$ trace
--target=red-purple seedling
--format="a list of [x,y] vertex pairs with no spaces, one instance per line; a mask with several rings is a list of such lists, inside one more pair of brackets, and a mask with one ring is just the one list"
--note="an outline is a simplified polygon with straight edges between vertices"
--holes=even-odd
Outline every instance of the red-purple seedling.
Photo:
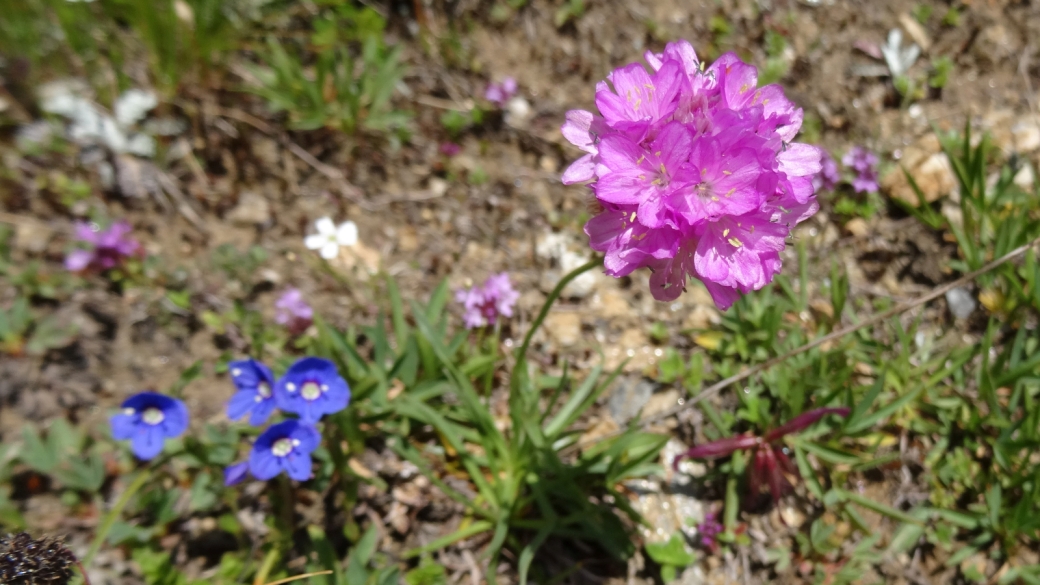
[[696,446],[675,458],[673,465],[676,470],[682,458],[699,459],[716,459],[730,455],[736,451],[753,451],[752,460],[749,465],[747,477],[749,493],[753,495],[761,493],[763,485],[767,485],[775,506],[783,495],[794,488],[788,476],[800,478],[797,468],[785,453],[779,441],[783,436],[805,429],[828,414],[849,415],[850,409],[846,407],[831,407],[812,410],[797,416],[786,423],[768,432],[763,436],[745,434],[718,440]]

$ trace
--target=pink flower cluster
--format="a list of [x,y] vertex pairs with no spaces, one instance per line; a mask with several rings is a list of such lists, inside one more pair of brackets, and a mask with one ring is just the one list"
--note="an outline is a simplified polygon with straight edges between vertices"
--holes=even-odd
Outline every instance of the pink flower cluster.
[[662,54],[646,53],[651,72],[638,62],[615,70],[596,89],[596,103],[600,116],[584,110],[569,111],[562,129],[565,138],[587,153],[564,172],[563,183],[590,182],[598,213],[584,226],[592,248],[605,253],[605,272],[618,278],[643,267],[651,268],[651,292],[657,300],[674,301],[684,290],[688,276],[702,280],[719,308],[728,308],[740,295],[766,286],[781,269],[780,254],[792,227],[817,211],[812,179],[821,169],[821,150],[814,146],[791,142],[802,124],[803,112],[787,99],[778,85],[757,86],[757,70],[729,52],[703,70],[692,46],[686,40],[668,44]]
[[122,266],[125,260],[140,252],[140,243],[130,235],[132,228],[126,220],[120,220],[112,224],[106,229],[100,229],[94,224],[80,221],[75,224],[75,236],[77,241],[86,244],[88,248],[78,248],[70,251],[65,260],[66,269],[73,272],[95,271],[101,272]]
[[456,301],[462,304],[464,308],[464,321],[467,328],[471,329],[494,324],[499,316],[510,317],[513,313],[513,307],[520,295],[511,285],[508,273],[503,272],[489,277],[482,286],[475,286],[467,290],[462,289],[456,290]]
[[865,147],[855,146],[843,156],[842,163],[857,172],[851,184],[856,192],[875,192],[879,190],[878,175],[877,167],[879,162],[878,156]]

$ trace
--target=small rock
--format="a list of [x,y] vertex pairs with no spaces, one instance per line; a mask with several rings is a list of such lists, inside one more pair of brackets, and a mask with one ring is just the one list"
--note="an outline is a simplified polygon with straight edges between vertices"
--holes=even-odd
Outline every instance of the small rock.
[[595,314],[608,319],[628,317],[634,315],[633,310],[629,302],[622,294],[615,290],[608,290],[595,294],[591,299],[591,308]]
[[780,510],[781,517],[788,526],[794,529],[800,528],[804,523],[806,519],[806,516],[803,512],[792,506],[786,506]]
[[271,219],[271,210],[269,202],[262,196],[256,193],[249,191],[241,193],[238,204],[227,215],[227,219],[233,223],[244,226],[249,225],[262,225],[268,223]]
[[268,168],[276,168],[281,165],[281,160],[280,148],[275,140],[261,135],[254,135],[250,141],[250,146],[253,154]]
[[1002,23],[997,23],[983,29],[978,35],[975,42],[972,46],[973,52],[982,65],[993,65],[1019,52],[1020,43],[1017,35]]
[[339,256],[330,262],[333,266],[337,266],[349,274],[353,274],[360,277],[363,281],[378,273],[381,259],[379,251],[359,241],[356,245],[340,247]]
[[1027,191],[1032,190],[1036,178],[1032,166],[1028,165],[1025,165],[1018,171],[1013,179],[1014,184]]
[[434,177],[429,180],[429,190],[433,197],[441,197],[448,191],[449,183],[445,180],[438,177]]
[[982,127],[989,133],[993,144],[1005,152],[1029,153],[1040,149],[1040,124],[1031,116],[1024,116],[1007,107],[991,111],[982,118]]
[[705,304],[698,304],[689,312],[683,322],[684,329],[693,330],[704,330],[708,329],[712,326],[721,322],[721,318],[717,309]]
[[856,237],[863,237],[869,234],[869,226],[865,220],[857,217],[852,219],[845,224],[845,229],[852,235]]
[[551,339],[552,339],[562,347],[569,347],[578,343],[581,338],[581,322],[578,313],[567,312],[569,313],[551,313],[546,319],[545,324],[546,330]]
[[15,224],[15,230],[14,247],[21,250],[32,253],[40,253],[45,251],[54,233],[52,229],[45,224],[34,220],[27,220],[19,222]]
[[656,393],[650,396],[649,400],[647,400],[643,409],[641,418],[646,419],[654,416],[671,408],[677,404],[680,397],[678,390],[670,388],[662,392]]
[[400,231],[398,237],[398,247],[399,251],[408,253],[417,251],[419,248],[418,234],[414,228],[410,226],[404,226]]
[[641,377],[629,377],[620,379],[611,391],[608,401],[608,409],[613,419],[623,424],[627,422],[643,409],[650,400],[657,385],[656,383]]
[[523,97],[518,96],[513,98],[507,103],[506,110],[505,121],[508,125],[519,128],[526,127],[533,113],[530,103]]
[[963,286],[949,290],[945,295],[950,312],[955,318],[960,320],[968,318],[974,311],[977,307],[977,303],[970,293]]
[[[949,161],[941,149],[938,139],[932,135],[928,135],[905,149],[900,165],[907,170],[914,179],[921,190],[927,203],[933,202],[952,192],[956,185],[956,179]],[[882,188],[889,196],[903,201],[914,206],[920,205],[918,199],[901,169],[897,168],[886,174],[881,183]]]

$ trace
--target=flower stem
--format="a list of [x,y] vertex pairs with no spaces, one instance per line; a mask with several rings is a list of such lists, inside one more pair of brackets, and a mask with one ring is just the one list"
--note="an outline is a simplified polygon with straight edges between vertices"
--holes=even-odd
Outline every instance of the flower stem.
[[[103,520],[97,531],[88,551],[82,560],[82,567],[89,566],[103,544],[116,521],[135,494],[140,490],[151,476],[152,472],[150,468],[140,470],[133,482],[129,485]],[[84,578],[87,575],[84,570]]]
[[601,264],[602,260],[598,258],[594,259],[583,265],[573,270],[562,278],[550,293],[524,339],[523,343],[518,349],[516,355],[518,363],[524,359],[534,334],[545,320],[552,305],[558,298],[561,294],[564,288],[572,281],[583,273]]

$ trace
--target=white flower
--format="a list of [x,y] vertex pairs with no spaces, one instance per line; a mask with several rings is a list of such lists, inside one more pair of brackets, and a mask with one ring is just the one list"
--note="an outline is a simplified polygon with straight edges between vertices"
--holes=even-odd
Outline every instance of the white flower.
[[153,92],[137,89],[130,89],[123,93],[116,101],[113,108],[116,121],[123,127],[129,127],[143,119],[149,111],[155,108],[159,104],[156,96]]
[[358,230],[356,224],[351,221],[346,221],[337,227],[330,217],[324,217],[317,220],[315,224],[318,233],[306,237],[304,241],[306,248],[313,250],[319,250],[322,257],[326,259],[333,259],[338,255],[340,246],[355,246],[358,241]]
[[902,32],[898,29],[891,29],[889,33],[886,44],[880,46],[880,49],[885,59],[887,65],[893,77],[899,77],[907,72],[911,66],[915,63],[920,54],[920,47],[913,43],[905,49],[902,48]]

